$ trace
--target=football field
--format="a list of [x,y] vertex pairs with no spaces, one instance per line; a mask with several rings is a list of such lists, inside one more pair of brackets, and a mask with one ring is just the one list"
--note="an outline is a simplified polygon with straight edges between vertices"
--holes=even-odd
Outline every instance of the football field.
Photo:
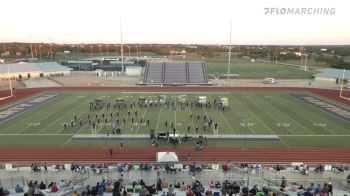
[[[113,129],[120,128],[122,135],[149,135],[153,129],[155,133],[164,132],[173,132],[174,128],[179,136],[190,135],[216,136],[225,135],[276,135],[280,137],[279,141],[232,141],[228,140],[209,142],[210,146],[240,146],[245,142],[250,146],[295,147],[349,147],[350,131],[350,122],[349,115],[350,107],[316,95],[303,92],[176,92],[129,92],[107,91],[69,91],[55,92],[48,91],[13,104],[0,107],[2,118],[0,118],[0,146],[23,146],[54,147],[63,146],[67,147],[82,146],[87,147],[91,146],[118,145],[117,141],[111,140],[105,141],[100,139],[92,140],[74,140],[72,136],[83,135],[107,136],[107,132],[114,137]],[[125,141],[130,146],[150,146],[150,141]],[[228,98],[228,106],[221,110],[217,106],[222,98]],[[102,108],[93,106],[97,100],[102,103]],[[116,104],[116,99],[123,100],[125,106]],[[205,97],[206,101],[198,105],[198,100]],[[138,104],[141,99],[147,102],[144,104]]]

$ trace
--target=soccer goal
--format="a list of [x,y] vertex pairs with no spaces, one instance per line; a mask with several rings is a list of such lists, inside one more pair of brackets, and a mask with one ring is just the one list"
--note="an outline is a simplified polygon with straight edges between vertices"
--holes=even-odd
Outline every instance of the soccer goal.
[[345,77],[347,73],[345,72],[348,72],[344,69],[343,71],[341,84],[340,91],[340,97],[344,99],[350,100],[350,86],[349,82],[348,77]]

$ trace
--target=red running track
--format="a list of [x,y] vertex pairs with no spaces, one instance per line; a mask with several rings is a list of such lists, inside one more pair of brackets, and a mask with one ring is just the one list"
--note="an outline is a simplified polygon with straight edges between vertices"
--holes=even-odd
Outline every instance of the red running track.
[[[75,162],[79,163],[112,162],[154,162],[156,159],[156,152],[163,151],[174,151],[178,153],[180,160],[186,162],[188,151],[191,155],[191,161],[200,162],[215,162],[256,163],[288,163],[293,162],[316,163],[350,163],[350,148],[254,148],[245,150],[238,148],[207,148],[202,151],[198,152],[191,148],[179,148],[175,149],[169,148],[137,148],[115,149],[111,157],[109,153],[109,149],[93,148],[0,148],[0,162],[23,163],[41,162],[62,163],[70,163]],[[350,105],[350,101],[339,98],[339,90],[302,88],[287,88],[273,87],[269,88],[257,87],[141,87],[64,87],[44,88],[22,89],[16,90],[16,98],[0,100],[0,105],[6,104],[46,91],[66,91],[89,90],[97,90],[138,91],[233,91],[261,91],[288,92],[292,91],[309,92]],[[9,92],[2,91],[0,97],[8,96]]]
[[4,163],[26,163],[39,162],[41,163],[46,162],[55,164],[60,163],[84,163],[88,164],[95,163],[105,163],[134,162],[139,163],[152,162],[156,162],[156,152],[164,152],[162,151],[176,152],[181,162],[188,162],[187,157],[189,151],[191,158],[191,162],[202,162],[210,163],[219,162],[223,163],[227,162],[236,163],[289,163],[293,162],[314,163],[330,163],[337,164],[341,163],[346,164],[350,164],[350,149],[346,148],[331,148],[333,149],[320,148],[255,148],[244,150],[241,148],[206,148],[201,151],[197,151],[193,148],[153,148],[123,148],[125,149],[114,148],[111,156],[108,148],[19,148],[0,148],[0,161]]

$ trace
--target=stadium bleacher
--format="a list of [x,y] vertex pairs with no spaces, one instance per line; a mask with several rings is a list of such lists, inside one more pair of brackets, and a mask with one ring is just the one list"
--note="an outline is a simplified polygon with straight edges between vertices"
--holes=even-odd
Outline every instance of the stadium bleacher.
[[173,62],[148,62],[146,66],[143,80],[143,84],[179,84],[183,85],[188,84],[208,84],[208,79],[206,70],[205,63],[200,61],[175,61]]

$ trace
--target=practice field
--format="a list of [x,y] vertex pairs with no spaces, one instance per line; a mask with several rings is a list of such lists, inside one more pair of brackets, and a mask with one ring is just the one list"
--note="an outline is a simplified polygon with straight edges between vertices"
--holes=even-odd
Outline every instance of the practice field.
[[[246,136],[245,140],[232,140],[228,139],[209,141],[208,146],[230,146],[295,147],[350,147],[350,107],[316,95],[302,92],[175,92],[127,92],[105,91],[64,91],[56,92],[50,91],[28,98],[17,103],[0,107],[0,146],[36,146],[40,147],[49,146],[64,146],[68,147],[79,146],[118,146],[120,139],[107,139],[75,140],[72,136],[81,135],[107,136],[107,130],[112,137],[112,129],[120,128],[122,135],[149,135],[152,129],[157,133],[162,132],[173,132],[172,126],[176,128],[176,133],[182,135],[201,135],[211,137],[230,135]],[[277,135],[280,139],[276,141],[251,141],[246,138],[254,135]],[[150,140],[132,140],[124,142],[129,146],[150,146]],[[218,103],[221,98],[228,98],[229,106],[222,110],[214,106],[214,101]],[[127,107],[114,105],[118,98],[123,98]],[[103,104],[102,109],[89,106],[96,101]],[[194,104],[201,98],[206,97],[206,104]],[[140,98],[144,98],[148,102],[141,107],[138,103]],[[160,104],[160,97],[162,97],[166,103]],[[193,143],[183,143],[184,146],[191,146]],[[209,126],[208,121],[211,117],[213,123]],[[164,141],[159,145],[166,145]],[[108,103],[112,104],[107,108]]]
[[[298,69],[297,67],[293,67],[285,65],[278,64],[258,61],[252,62],[248,59],[236,56],[233,55],[231,59],[231,74],[236,74],[235,78],[252,79],[252,78],[261,79],[265,77],[273,77],[281,79],[310,79],[314,73],[311,71],[306,72]],[[207,68],[209,74],[227,74],[227,69],[228,57],[227,53],[218,53],[221,55],[210,58],[206,58],[205,60]]]

